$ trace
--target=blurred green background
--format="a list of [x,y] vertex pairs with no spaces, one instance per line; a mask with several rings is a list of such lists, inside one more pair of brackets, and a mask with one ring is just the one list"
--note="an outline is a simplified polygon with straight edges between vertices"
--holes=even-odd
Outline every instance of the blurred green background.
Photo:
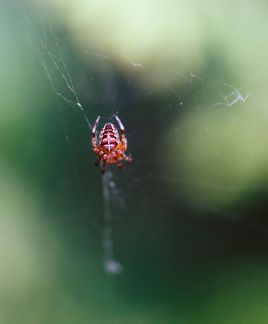
[[[1,127],[0,190],[0,323],[57,323],[264,323],[268,323],[268,253],[267,189],[268,171],[267,52],[268,10],[266,1],[178,1],[55,1],[4,1],[0,1],[0,123]],[[93,164],[95,158],[91,150],[90,130],[76,102],[82,104],[92,125],[99,114],[102,118],[100,127],[117,113],[126,127],[130,151],[135,161],[122,172],[111,166],[104,180]],[[124,271],[117,274],[110,273],[104,266],[109,257],[119,261]],[[112,230],[113,255],[109,254],[106,240]]]

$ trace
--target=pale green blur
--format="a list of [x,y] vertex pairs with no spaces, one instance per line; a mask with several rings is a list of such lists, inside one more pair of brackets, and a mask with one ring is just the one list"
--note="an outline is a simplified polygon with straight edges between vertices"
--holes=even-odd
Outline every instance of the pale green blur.
[[[259,2],[258,5],[238,2],[231,6],[226,4],[226,9],[217,14],[218,19],[215,30],[210,35],[221,48],[224,54],[228,59],[228,67],[232,74],[232,83],[235,88],[229,85],[223,86],[214,106],[201,106],[199,112],[188,114],[184,121],[178,121],[178,128],[188,127],[182,138],[179,137],[172,150],[178,150],[179,160],[180,177],[192,184],[186,186],[187,193],[193,200],[210,205],[216,204],[229,206],[246,197],[250,197],[250,193],[266,186],[268,175],[268,160],[267,137],[268,133],[267,94],[267,57],[268,43],[264,40],[268,30],[267,10],[263,8],[264,3]],[[211,97],[215,96],[215,93],[210,92]]]

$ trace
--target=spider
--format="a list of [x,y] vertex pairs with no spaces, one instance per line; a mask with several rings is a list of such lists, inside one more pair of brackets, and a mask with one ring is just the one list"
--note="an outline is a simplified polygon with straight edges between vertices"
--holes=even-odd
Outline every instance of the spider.
[[110,123],[106,123],[100,132],[97,139],[96,131],[101,116],[98,116],[93,127],[92,132],[92,144],[94,152],[97,156],[97,161],[96,159],[95,165],[99,166],[100,160],[102,163],[101,170],[103,175],[105,173],[107,164],[115,164],[121,169],[125,168],[121,161],[124,160],[128,162],[132,162],[132,156],[126,156],[124,152],[127,150],[127,140],[125,134],[125,129],[119,117],[115,115],[115,119],[119,125],[121,138],[117,129],[114,124]]

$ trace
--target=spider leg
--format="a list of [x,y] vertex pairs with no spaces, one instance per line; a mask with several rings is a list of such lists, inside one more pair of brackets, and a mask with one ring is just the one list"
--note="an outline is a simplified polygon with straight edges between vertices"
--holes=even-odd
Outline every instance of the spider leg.
[[101,159],[102,158],[98,157],[95,162],[95,164],[94,162],[95,166],[98,166],[101,160]]
[[116,163],[118,167],[122,170],[125,170],[125,167],[122,162],[121,163],[120,161]]
[[133,162],[132,156],[130,155],[128,156],[124,155],[123,159],[128,162],[131,163]]
[[96,134],[96,129],[98,125],[100,117],[99,115],[96,120],[92,129],[92,136],[95,136]]
[[119,125],[121,133],[125,133],[125,129],[123,124],[117,115],[114,115],[114,116],[117,121],[117,122]]
[[106,163],[107,165],[106,161],[103,161],[101,169],[101,173],[104,174],[106,170]]
[[116,120],[119,125],[121,138],[123,144],[125,148],[126,151],[127,148],[127,141],[125,133],[125,129],[123,124],[120,119],[116,114],[115,116],[114,116]]
[[101,173],[104,174],[106,170],[107,159],[107,155],[104,155],[102,161]]
[[103,157],[104,153],[101,149],[100,151],[98,147],[97,146],[95,153],[97,154],[97,158],[95,162],[95,165],[98,166]]
[[96,153],[97,149],[97,144],[96,131],[100,118],[100,116],[98,116],[96,120],[92,129],[92,144],[94,152]]

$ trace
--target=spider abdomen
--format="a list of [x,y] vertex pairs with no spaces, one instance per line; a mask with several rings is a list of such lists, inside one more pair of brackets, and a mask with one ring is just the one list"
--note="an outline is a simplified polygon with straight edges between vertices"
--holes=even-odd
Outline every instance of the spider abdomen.
[[119,136],[117,131],[114,125],[109,123],[104,126],[102,132],[101,130],[100,139],[100,146],[102,146],[104,150],[108,152],[109,153],[115,150],[119,143]]

